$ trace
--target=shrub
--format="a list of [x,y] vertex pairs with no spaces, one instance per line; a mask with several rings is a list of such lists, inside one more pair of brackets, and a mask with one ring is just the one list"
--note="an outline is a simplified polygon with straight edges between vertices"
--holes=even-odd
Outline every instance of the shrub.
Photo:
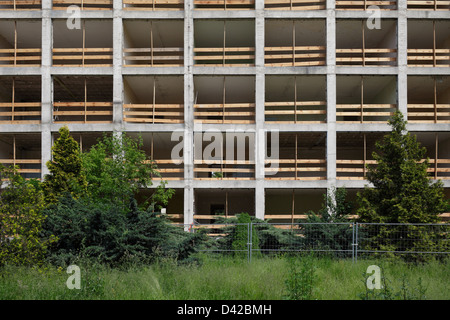
[[178,260],[188,259],[195,251],[196,242],[202,242],[203,233],[192,234],[184,232],[181,228],[171,225],[164,217],[152,212],[139,209],[134,199],[130,199],[128,214],[124,214],[121,209],[111,204],[84,199],[74,199],[70,194],[66,194],[57,204],[51,206],[45,210],[48,217],[45,226],[45,233],[58,235],[59,241],[51,247],[49,260],[54,263],[62,265],[70,264],[74,260],[82,257],[95,260],[110,265],[119,265],[125,262],[150,262],[163,256],[173,256]]
[[302,232],[303,237],[296,241],[302,247],[306,249],[325,250],[337,256],[345,256],[348,252],[352,250],[353,232],[349,225],[350,223],[349,216],[352,212],[353,204],[347,200],[347,191],[342,187],[337,189],[333,189],[331,194],[325,194],[322,207],[317,215],[313,212],[309,213]]
[[316,280],[315,269],[313,263],[313,259],[311,255],[307,256],[292,256],[288,258],[289,269],[287,279],[285,280],[285,284],[287,292],[286,298],[290,300],[311,300],[313,297],[314,286],[316,285]]
[[45,214],[43,213],[44,203],[44,196],[38,181],[28,182],[17,172],[17,168],[6,168],[0,165],[0,185],[2,188],[0,198],[0,266],[5,264],[28,265],[42,264],[44,262],[47,246],[56,240],[53,234],[49,233],[46,238],[41,238],[42,225],[45,219]]

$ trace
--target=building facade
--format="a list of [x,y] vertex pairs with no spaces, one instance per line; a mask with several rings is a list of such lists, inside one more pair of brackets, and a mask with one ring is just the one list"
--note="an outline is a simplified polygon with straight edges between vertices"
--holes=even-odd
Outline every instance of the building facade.
[[[51,159],[51,147],[60,127],[66,125],[85,151],[104,133],[125,133],[143,138],[145,151],[157,164],[163,177],[176,192],[166,211],[174,221],[190,224],[194,221],[209,222],[217,214],[231,215],[241,212],[282,222],[291,222],[309,210],[319,210],[325,192],[334,187],[346,187],[352,197],[366,185],[365,165],[371,163],[375,142],[390,130],[386,119],[399,109],[408,121],[408,128],[428,150],[430,179],[442,179],[450,199],[450,10],[448,1],[398,0],[394,1],[267,0],[1,0],[0,5],[0,163],[18,165],[24,176],[41,178],[48,172],[45,163]],[[142,194],[153,192],[151,187]]]

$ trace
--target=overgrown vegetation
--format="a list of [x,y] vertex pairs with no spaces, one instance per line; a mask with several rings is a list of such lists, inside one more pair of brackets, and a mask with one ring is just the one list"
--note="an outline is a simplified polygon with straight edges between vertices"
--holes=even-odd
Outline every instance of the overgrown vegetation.
[[58,265],[66,265],[77,259],[93,258],[98,262],[116,266],[129,261],[150,262],[157,256],[176,256],[180,261],[188,258],[189,254],[197,249],[193,245],[204,235],[187,233],[171,225],[156,213],[159,207],[166,206],[174,191],[166,188],[164,181],[156,187],[152,197],[145,203],[137,205],[136,196],[140,189],[151,185],[153,176],[159,175],[155,164],[148,158],[143,150],[142,139],[133,140],[125,134],[105,136],[88,151],[82,154],[78,144],[71,136],[67,127],[60,127],[59,136],[52,148],[52,160],[47,163],[49,174],[45,176],[42,183],[37,180],[27,181],[13,169],[1,167],[2,181],[6,180],[0,199],[1,203],[0,266],[6,264],[31,265],[42,264],[48,261]]
[[287,293],[286,298],[290,300],[309,300],[313,299],[314,295],[314,289],[317,284],[316,279],[313,255],[299,257],[293,256],[288,257],[288,263],[289,267],[288,270],[287,279],[285,280]]
[[[202,264],[179,264],[172,259],[150,265],[137,265],[130,264],[125,268],[110,268],[104,265],[82,261],[76,261],[81,270],[81,290],[69,290],[66,286],[68,275],[65,268],[48,267],[44,269],[7,266],[3,268],[0,278],[0,299],[51,300],[71,300],[76,299],[101,300],[134,300],[145,299],[168,300],[278,300],[294,298],[286,282],[290,279],[291,266],[289,260],[283,257],[253,259],[251,265],[246,261],[232,257],[217,259],[206,257],[202,260]],[[387,279],[388,289],[391,293],[384,297],[391,299],[417,299],[450,300],[448,263],[432,261],[426,264],[411,265],[400,261],[390,262],[375,260],[359,260],[356,264],[349,260],[312,257],[309,266],[313,268],[314,280],[311,286],[312,294],[304,297],[319,300],[345,300],[378,299],[384,298],[383,289],[367,290],[365,284],[366,270],[369,265],[379,265],[383,271],[382,276]],[[297,275],[301,274],[302,262],[299,257],[296,262]]]
[[[322,207],[318,212],[308,212],[307,223],[300,228],[281,229],[243,212],[230,219],[216,219],[217,223],[234,224],[220,230],[214,229],[211,236],[196,228],[194,234],[172,224],[157,211],[166,206],[174,193],[164,182],[154,187],[153,195],[141,204],[136,200],[140,189],[153,185],[152,177],[159,176],[157,167],[144,152],[142,139],[132,139],[124,133],[105,136],[88,151],[82,153],[66,127],[62,127],[52,149],[52,160],[47,163],[50,173],[44,177],[44,181],[26,180],[13,168],[0,167],[0,269],[0,298],[13,298],[25,291],[13,287],[16,274],[23,276],[19,287],[29,288],[37,285],[30,278],[40,274],[55,283],[68,275],[60,271],[72,263],[83,265],[84,289],[69,293],[64,288],[55,293],[48,288],[29,294],[28,298],[98,299],[134,298],[133,294],[124,297],[114,289],[124,286],[115,282],[119,277],[139,287],[139,277],[150,277],[151,291],[143,289],[140,298],[213,299],[337,299],[344,297],[326,293],[335,279],[327,273],[341,272],[343,276],[335,274],[336,279],[355,272],[356,265],[349,265],[347,260],[330,260],[331,257],[349,257],[353,238],[350,215],[355,212],[355,203],[349,202],[346,189],[338,188],[325,195]],[[359,229],[366,242],[359,243],[360,247],[376,251],[418,251],[423,249],[449,252],[448,236],[441,231],[427,231],[422,226],[372,228],[368,223],[432,223],[438,221],[438,214],[448,209],[440,183],[429,182],[427,171],[428,161],[420,162],[426,152],[407,131],[402,115],[397,113],[391,120],[392,132],[376,145],[380,153],[373,154],[379,165],[368,168],[368,179],[375,185],[359,194],[356,211],[364,228]],[[348,298],[378,299],[423,299],[430,282],[424,287],[422,281],[412,288],[411,278],[403,272],[400,287],[393,288],[385,276],[383,291],[371,292],[352,284]],[[329,253],[320,259],[291,255],[295,251],[315,251]],[[224,265],[214,256],[203,257],[202,249],[219,251]],[[411,260],[424,262],[423,255],[408,254]],[[130,280],[121,270],[131,270],[135,273]],[[439,281],[448,282],[448,275],[441,275]],[[427,291],[426,297],[443,297]],[[205,279],[215,288],[209,288],[202,284]],[[252,264],[246,262],[251,247]],[[432,272],[440,274],[432,260]],[[444,269],[449,261],[441,261]],[[24,269],[16,266],[40,267]],[[272,261],[264,258],[276,256]],[[442,260],[444,256],[434,256]]]
[[37,181],[27,181],[18,173],[16,167],[6,168],[0,165],[0,189],[1,193],[0,212],[0,266],[7,263],[21,265],[40,265],[44,262],[47,247],[57,240],[55,236],[41,237],[40,233],[46,217],[43,211],[45,205],[44,198],[44,194]]

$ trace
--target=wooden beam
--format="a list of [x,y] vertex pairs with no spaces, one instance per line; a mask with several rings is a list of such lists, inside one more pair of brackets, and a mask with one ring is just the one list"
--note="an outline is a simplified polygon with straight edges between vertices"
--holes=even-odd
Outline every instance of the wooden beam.
[[[360,79],[360,95],[361,93],[360,102],[360,123],[363,123],[363,115],[364,97],[364,87],[363,76],[361,76]],[[364,64],[364,61],[363,62]]]
[[15,77],[13,77],[12,86],[12,105],[11,103],[12,112],[11,117],[12,121],[14,121],[15,103]]
[[366,178],[366,165],[367,157],[366,159],[367,154],[366,135],[366,133],[364,133],[363,136],[363,146],[364,150],[363,161],[363,177]]
[[16,66],[17,58],[17,22],[15,19],[14,24],[14,66]]
[[433,20],[433,66],[436,67],[436,33],[435,20]]
[[438,173],[438,133],[435,133],[435,159],[434,170],[435,176],[434,174],[435,179],[437,179]]

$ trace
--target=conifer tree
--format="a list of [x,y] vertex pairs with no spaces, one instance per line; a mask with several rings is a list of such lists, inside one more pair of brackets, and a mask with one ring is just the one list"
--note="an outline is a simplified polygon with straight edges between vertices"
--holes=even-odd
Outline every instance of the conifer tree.
[[402,258],[421,262],[427,258],[423,255],[417,254],[413,252],[427,251],[442,252],[448,251],[449,242],[445,240],[445,235],[439,225],[433,223],[439,222],[439,215],[447,210],[448,204],[445,199],[442,182],[440,181],[433,182],[428,173],[429,159],[425,158],[426,148],[422,147],[415,137],[406,130],[406,122],[401,113],[397,111],[389,121],[392,130],[389,134],[385,135],[383,140],[376,143],[377,152],[373,152],[373,157],[376,161],[376,165],[368,166],[367,179],[372,183],[374,187],[366,187],[358,196],[359,207],[357,213],[361,222],[374,223],[366,225],[362,230],[366,235],[360,245],[361,249],[389,252],[409,253]]
[[54,143],[52,150],[52,160],[46,163],[50,173],[44,177],[43,187],[46,203],[55,203],[66,192],[70,193],[75,199],[87,192],[87,181],[82,166],[81,152],[78,144],[70,135],[69,129],[65,126],[59,129],[60,136]]
[[392,131],[376,144],[378,151],[373,153],[373,157],[377,164],[373,166],[368,166],[367,179],[373,184],[373,188],[366,187],[358,197],[360,205],[357,213],[363,222],[389,223],[433,223],[439,220],[438,215],[446,210],[448,204],[445,199],[441,181],[433,182],[426,171],[429,165],[429,159],[425,157],[426,149],[417,142],[416,136],[406,130],[406,122],[401,113],[397,111],[389,121]]

